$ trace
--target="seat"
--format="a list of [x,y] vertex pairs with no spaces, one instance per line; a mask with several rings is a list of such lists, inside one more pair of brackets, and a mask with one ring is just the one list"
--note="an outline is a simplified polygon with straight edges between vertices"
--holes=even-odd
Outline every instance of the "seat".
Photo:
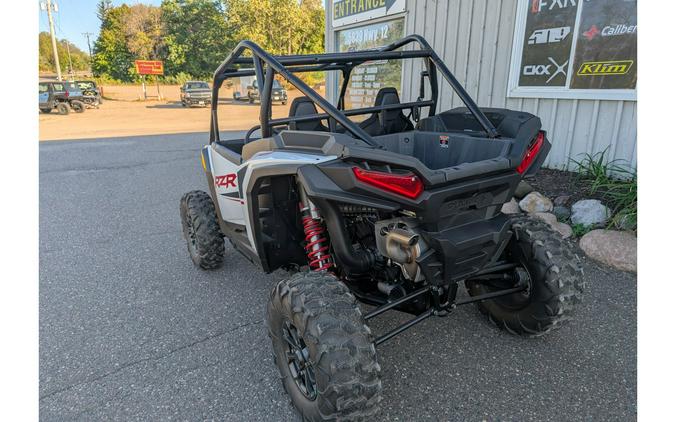
[[242,150],[241,156],[243,161],[247,161],[257,153],[267,151],[271,151],[276,148],[276,144],[273,137],[268,138],[264,138],[249,142],[243,145]]
[[[312,100],[305,96],[301,96],[294,99],[290,107],[289,117],[298,117],[318,114],[317,108]],[[289,122],[289,130],[316,131],[323,131],[327,132],[328,128],[322,124],[321,119],[312,120],[299,122]]]
[[[384,134],[396,133],[415,129],[412,123],[404,114],[402,110],[383,110],[373,114],[358,125],[371,136],[376,136]],[[392,87],[386,87],[379,90],[375,98],[374,106],[388,105],[395,104],[400,104],[400,100],[396,89]]]

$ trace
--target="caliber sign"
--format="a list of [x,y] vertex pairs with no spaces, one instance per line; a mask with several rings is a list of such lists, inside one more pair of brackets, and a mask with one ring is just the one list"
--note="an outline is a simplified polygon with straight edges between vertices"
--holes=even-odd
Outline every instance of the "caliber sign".
[[163,62],[156,60],[135,60],[135,65],[137,73],[141,75],[163,75]]

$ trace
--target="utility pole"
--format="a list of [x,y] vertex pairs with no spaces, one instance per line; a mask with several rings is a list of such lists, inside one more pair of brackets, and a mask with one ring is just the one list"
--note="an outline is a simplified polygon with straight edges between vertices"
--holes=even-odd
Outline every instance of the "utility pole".
[[88,32],[82,33],[86,38],[87,40],[89,54],[90,60],[90,70],[91,70],[93,62],[93,58],[91,49],[90,40],[90,36],[94,35],[95,34]]
[[46,0],[46,5],[49,23],[51,38],[56,69],[57,75],[57,80],[61,81],[62,79],[61,70],[58,57],[57,46],[55,35],[54,25],[52,15],[52,0]]
[[74,79],[74,70],[72,65],[72,61],[69,46],[69,42],[66,40],[67,53],[68,57],[69,66],[68,70],[68,74],[69,74],[71,79]]

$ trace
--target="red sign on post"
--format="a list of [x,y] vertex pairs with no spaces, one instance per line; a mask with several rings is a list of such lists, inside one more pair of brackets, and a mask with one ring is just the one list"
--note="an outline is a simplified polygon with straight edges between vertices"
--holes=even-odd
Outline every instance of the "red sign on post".
[[137,73],[141,75],[163,75],[163,61],[143,60],[135,60],[135,65]]

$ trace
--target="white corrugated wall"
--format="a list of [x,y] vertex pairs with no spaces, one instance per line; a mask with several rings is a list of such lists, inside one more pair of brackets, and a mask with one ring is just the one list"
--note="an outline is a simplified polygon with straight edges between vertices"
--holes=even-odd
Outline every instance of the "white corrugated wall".
[[[565,168],[570,165],[569,157],[579,159],[584,152],[594,153],[608,149],[610,158],[627,160],[632,167],[636,167],[637,115],[637,101],[627,101],[517,98],[507,98],[508,81],[515,25],[517,0],[407,0],[406,30],[408,34],[416,33],[424,36],[478,104],[483,107],[502,107],[526,111],[539,116],[553,146],[545,165],[554,168]],[[419,74],[419,66],[411,70],[409,66],[404,68],[402,95],[406,100],[416,97],[418,80],[409,76]],[[462,106],[461,100],[456,96],[447,83],[441,85],[440,110]],[[330,17],[327,15],[327,50],[334,51],[335,46],[334,35],[330,29]],[[329,88],[329,95],[334,94]]]

